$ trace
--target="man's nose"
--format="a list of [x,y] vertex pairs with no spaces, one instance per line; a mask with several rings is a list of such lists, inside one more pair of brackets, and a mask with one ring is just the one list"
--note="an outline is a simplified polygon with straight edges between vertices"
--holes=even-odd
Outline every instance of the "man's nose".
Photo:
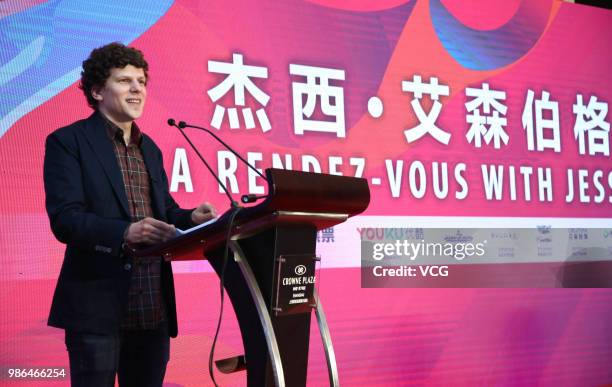
[[135,80],[130,83],[130,91],[135,92],[140,92],[145,87],[139,81]]

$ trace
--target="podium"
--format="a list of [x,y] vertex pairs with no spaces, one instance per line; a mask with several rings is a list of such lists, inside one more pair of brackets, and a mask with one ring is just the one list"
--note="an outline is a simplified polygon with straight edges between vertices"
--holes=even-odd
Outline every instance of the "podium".
[[[338,373],[331,337],[322,306],[315,288],[315,255],[317,231],[334,226],[366,210],[370,199],[369,188],[366,179],[267,168],[268,195],[259,205],[239,209],[231,225],[227,213],[211,224],[158,245],[131,251],[134,256],[162,255],[166,260],[184,260],[207,259],[220,278],[224,268],[223,284],[233,306],[240,328],[245,355],[214,362],[221,372],[229,373],[247,369],[247,386],[306,386],[311,313],[314,308],[326,357],[330,385],[339,386]],[[225,249],[229,249],[228,258],[224,264]]]

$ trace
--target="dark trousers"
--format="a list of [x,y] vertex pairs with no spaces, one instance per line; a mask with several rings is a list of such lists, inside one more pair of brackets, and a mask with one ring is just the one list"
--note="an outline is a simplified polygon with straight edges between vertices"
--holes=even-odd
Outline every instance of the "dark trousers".
[[125,331],[114,335],[104,335],[66,331],[65,340],[69,356],[71,387],[113,387],[117,374],[120,387],[161,387],[163,382],[169,355],[170,340],[166,326],[156,330]]

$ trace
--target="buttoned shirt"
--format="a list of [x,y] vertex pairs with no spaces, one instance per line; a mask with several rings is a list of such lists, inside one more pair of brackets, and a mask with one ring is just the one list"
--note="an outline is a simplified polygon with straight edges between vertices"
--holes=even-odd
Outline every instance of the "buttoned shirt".
[[[125,144],[123,130],[109,120],[105,118],[107,133],[112,143],[123,180],[132,222],[136,222],[148,217],[154,217],[152,208],[149,175],[140,147],[142,139],[142,134],[136,123],[132,124],[129,144]],[[161,322],[166,320],[166,312],[161,289],[161,257],[146,257],[135,259],[132,269],[132,276],[128,296],[127,309],[122,322],[122,329],[155,329],[159,327]]]

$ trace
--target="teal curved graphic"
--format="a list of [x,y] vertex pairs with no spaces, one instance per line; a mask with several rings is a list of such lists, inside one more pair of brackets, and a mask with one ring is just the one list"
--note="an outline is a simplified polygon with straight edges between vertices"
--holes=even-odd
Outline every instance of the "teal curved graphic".
[[0,137],[4,134],[16,121],[78,80],[82,61],[92,49],[113,41],[118,41],[127,44],[133,41],[154,24],[167,12],[175,0],[107,0],[101,1],[79,0],[52,0],[45,3],[8,16],[0,20],[0,93],[2,97],[0,105]]
[[473,29],[466,26],[454,17],[439,0],[430,0],[430,12],[434,28],[442,44],[451,56],[466,68],[474,70],[490,70],[502,67],[512,63],[527,53],[535,44],[542,34],[548,21],[553,0],[537,1],[523,0],[514,16],[502,26],[494,30],[484,31]]

